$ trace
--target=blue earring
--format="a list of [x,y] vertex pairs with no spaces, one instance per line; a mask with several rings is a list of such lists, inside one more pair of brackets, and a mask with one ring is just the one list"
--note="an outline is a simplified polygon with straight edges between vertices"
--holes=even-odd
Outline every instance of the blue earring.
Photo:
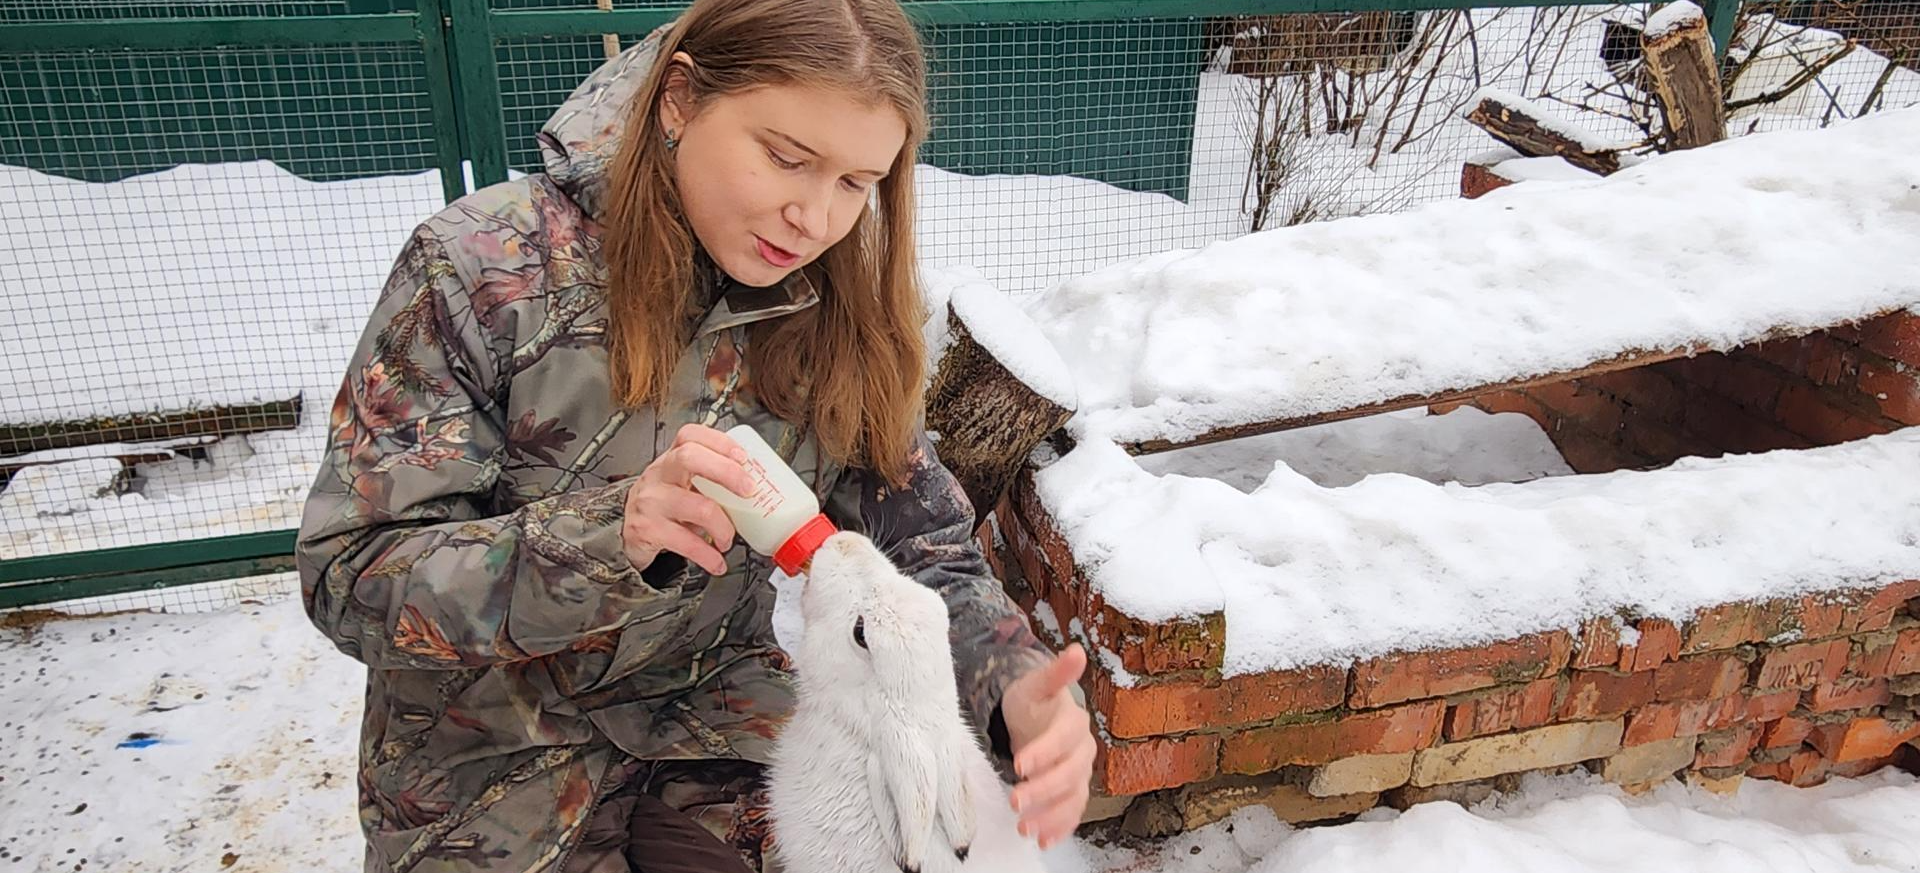
[[679,140],[670,132],[665,135],[664,141],[665,146],[670,152],[675,150],[679,144]]

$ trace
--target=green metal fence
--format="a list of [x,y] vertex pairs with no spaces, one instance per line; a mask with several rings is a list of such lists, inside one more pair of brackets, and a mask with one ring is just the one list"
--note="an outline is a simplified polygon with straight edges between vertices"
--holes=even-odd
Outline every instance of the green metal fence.
[[[91,596],[103,607],[207,603],[214,595],[168,587],[283,571],[345,356],[407,228],[465,190],[539,168],[531,136],[562,97],[615,48],[671,19],[681,3],[618,1],[610,11],[564,0],[278,0],[204,2],[0,0],[0,232],[0,291],[10,315],[0,334],[9,382],[0,388],[0,609]],[[1458,114],[1482,84],[1529,92],[1628,141],[1645,125],[1629,38],[1648,6],[1510,0],[909,0],[929,51],[935,134],[923,153],[921,252],[931,274],[969,268],[1022,295],[1111,261],[1280,225],[1391,210],[1456,195],[1460,160],[1492,144]],[[1826,124],[1862,112],[1920,104],[1920,2],[1716,2],[1707,10],[1741,100],[1735,132]]]

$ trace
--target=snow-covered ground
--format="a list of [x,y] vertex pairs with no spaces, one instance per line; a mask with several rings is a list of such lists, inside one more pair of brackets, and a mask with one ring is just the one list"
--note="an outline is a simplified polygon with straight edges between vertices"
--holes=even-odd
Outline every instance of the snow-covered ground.
[[[125,614],[49,622],[31,630],[0,629],[0,871],[154,873],[197,871],[339,873],[360,870],[362,854],[353,793],[363,668],[327,645],[292,598],[195,615]],[[1285,827],[1262,808],[1243,810],[1225,822],[1162,842],[1123,847],[1070,842],[1049,854],[1053,873],[1312,873],[1316,871],[1649,871],[1920,871],[1920,779],[1887,771],[1806,790],[1749,780],[1730,798],[1672,784],[1633,798],[1586,775],[1530,779],[1520,791],[1467,809],[1448,803],[1372,811],[1351,824],[1298,830]]]

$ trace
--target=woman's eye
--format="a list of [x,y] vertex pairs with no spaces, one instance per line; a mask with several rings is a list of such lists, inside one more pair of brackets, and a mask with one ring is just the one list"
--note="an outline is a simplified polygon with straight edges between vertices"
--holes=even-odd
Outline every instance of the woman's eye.
[[850,177],[845,177],[842,181],[843,186],[848,190],[855,193],[859,193],[865,191],[868,186],[864,183]]
[[783,169],[796,169],[802,166],[800,162],[789,161],[783,158],[777,152],[769,151],[768,154],[770,158],[775,164]]

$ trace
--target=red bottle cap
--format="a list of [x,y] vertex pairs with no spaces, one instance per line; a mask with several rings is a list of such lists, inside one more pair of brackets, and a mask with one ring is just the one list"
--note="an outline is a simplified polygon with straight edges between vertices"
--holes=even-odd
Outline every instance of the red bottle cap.
[[836,527],[823,513],[807,521],[778,548],[773,557],[775,564],[785,573],[790,576],[798,575],[800,571],[809,561],[826,540],[838,532]]

